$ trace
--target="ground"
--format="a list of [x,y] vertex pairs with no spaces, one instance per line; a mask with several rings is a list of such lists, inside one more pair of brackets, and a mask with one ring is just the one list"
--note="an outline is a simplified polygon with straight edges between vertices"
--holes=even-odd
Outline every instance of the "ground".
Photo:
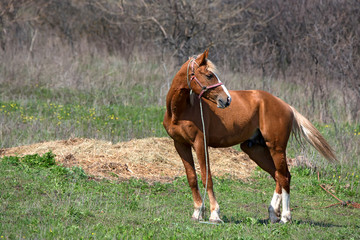
[[[87,174],[96,178],[106,178],[114,180],[120,180],[132,178],[137,178],[152,182],[156,181],[163,182],[170,182],[177,177],[185,175],[185,171],[182,162],[173,145],[173,141],[169,138],[155,138],[135,139],[127,142],[113,143],[99,140],[79,138],[73,138],[66,140],[60,140],[4,149],[0,150],[0,157],[7,155],[13,155],[42,154],[51,150],[56,156],[56,161],[66,167],[78,166],[82,167]],[[247,155],[232,148],[224,148],[218,149],[210,148],[209,152],[210,156],[211,170],[214,176],[222,176],[226,175],[236,179],[247,179],[253,171],[256,165]],[[195,157],[195,165],[199,172],[199,168],[197,160]]]

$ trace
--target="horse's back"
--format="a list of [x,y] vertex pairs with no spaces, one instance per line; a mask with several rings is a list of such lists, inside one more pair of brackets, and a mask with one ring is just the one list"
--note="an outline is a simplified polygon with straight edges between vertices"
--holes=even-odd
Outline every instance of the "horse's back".
[[287,114],[291,113],[292,111],[289,105],[284,101],[268,92],[261,90],[240,90],[236,91],[230,91],[234,105],[237,108],[242,106],[246,106],[245,109],[249,108],[253,110],[270,112],[272,115]]
[[[213,109],[214,113],[219,117],[221,116],[223,128],[220,127],[217,121],[212,121],[214,126],[211,129],[220,129],[225,135],[220,134],[222,138],[214,136],[215,140],[221,142],[226,142],[230,145],[245,141],[251,137],[256,131],[258,129],[265,132],[270,131],[274,132],[282,128],[286,131],[291,128],[293,119],[292,111],[289,105],[277,97],[265,91],[259,90],[240,90],[238,91],[229,91],[232,98],[232,101],[229,107],[225,109]],[[214,135],[219,134],[218,131],[214,131]],[[283,125],[279,125],[280,122]]]

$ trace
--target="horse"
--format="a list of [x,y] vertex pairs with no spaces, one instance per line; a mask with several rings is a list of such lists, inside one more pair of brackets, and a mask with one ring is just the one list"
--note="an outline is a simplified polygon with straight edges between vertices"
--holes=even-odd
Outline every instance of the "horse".
[[[317,129],[302,115],[294,108],[277,97],[265,91],[255,90],[228,91],[217,75],[216,66],[208,58],[208,49],[201,54],[188,59],[174,77],[166,98],[166,108],[163,125],[169,136],[173,139],[175,148],[183,163],[192,194],[194,206],[194,211],[192,215],[192,220],[204,220],[203,201],[200,195],[195,167],[191,149],[195,151],[200,167],[202,182],[208,194],[210,205],[210,222],[221,223],[220,208],[214,193],[210,166],[206,167],[207,147],[220,148],[228,147],[240,144],[241,149],[261,168],[270,174],[275,181],[275,188],[272,199],[268,208],[269,218],[272,223],[286,223],[291,221],[290,202],[290,182],[291,178],[286,159],[286,151],[287,143],[291,134],[295,135],[295,139],[301,142],[304,138],[329,161],[337,161],[334,151]],[[203,122],[200,115],[201,110],[203,115]],[[280,216],[280,210],[282,204],[282,211]]]

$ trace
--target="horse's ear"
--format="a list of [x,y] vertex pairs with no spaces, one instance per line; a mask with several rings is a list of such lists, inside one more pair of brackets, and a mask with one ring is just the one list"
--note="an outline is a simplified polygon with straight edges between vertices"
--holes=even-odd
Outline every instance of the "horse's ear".
[[203,54],[200,55],[197,62],[198,62],[199,66],[204,65],[208,64],[207,63],[208,54],[209,50],[207,49],[206,49]]

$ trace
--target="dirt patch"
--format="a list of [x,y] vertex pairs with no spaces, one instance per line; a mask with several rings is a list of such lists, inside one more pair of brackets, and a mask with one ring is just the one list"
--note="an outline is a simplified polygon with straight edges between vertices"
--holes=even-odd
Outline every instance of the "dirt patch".
[[[152,181],[169,182],[177,177],[185,175],[185,171],[182,162],[173,145],[173,141],[169,138],[156,138],[136,139],[126,142],[122,142],[114,144],[110,142],[92,139],[72,138],[73,139],[46,142],[5,149],[0,154],[0,156],[11,155],[43,154],[51,150],[56,156],[56,161],[61,164],[67,167],[78,166],[82,167],[87,174],[96,178],[121,179],[137,178]],[[244,179],[248,178],[256,166],[254,162],[249,159],[247,155],[231,148],[226,148],[218,149],[210,148],[209,152],[210,156],[211,169],[214,176],[222,176],[227,175],[234,178],[240,179]],[[195,156],[195,164],[198,172],[199,166]]]

